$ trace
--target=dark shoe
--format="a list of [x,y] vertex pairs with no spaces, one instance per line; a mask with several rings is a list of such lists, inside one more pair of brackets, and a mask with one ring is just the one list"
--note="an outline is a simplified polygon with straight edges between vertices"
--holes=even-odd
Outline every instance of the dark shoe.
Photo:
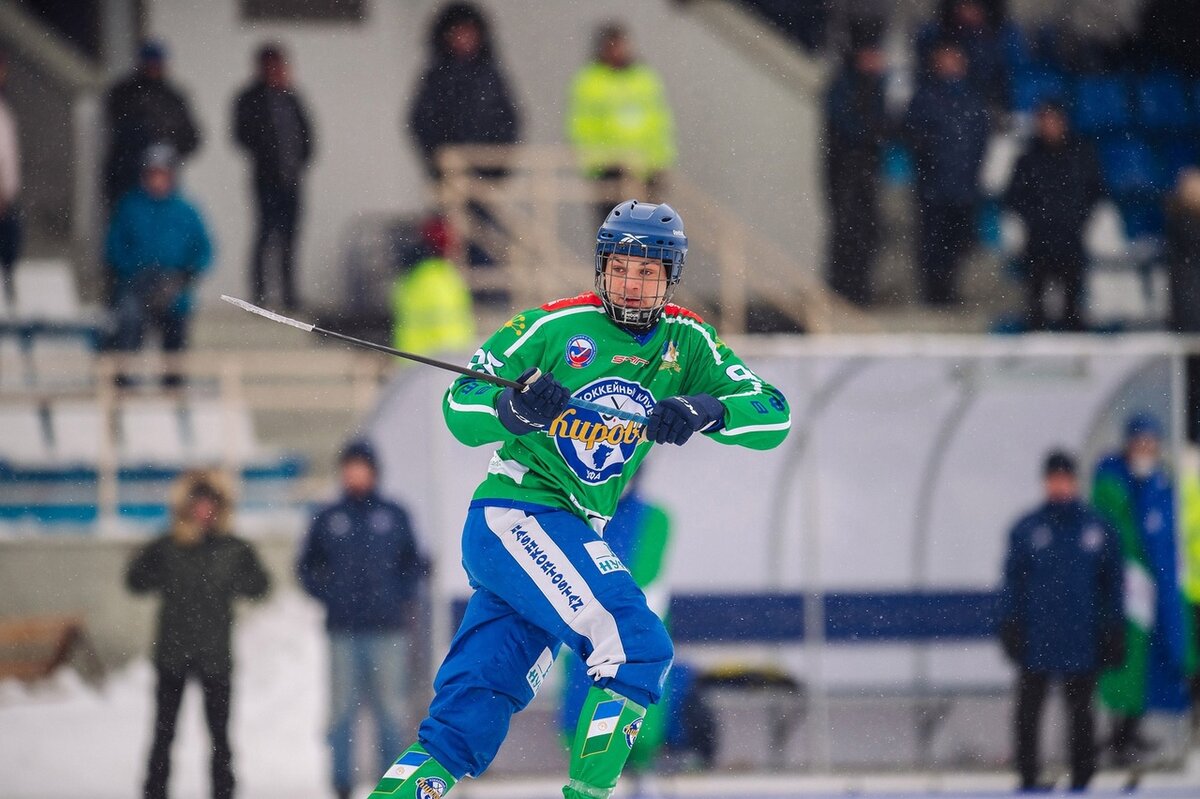
[[350,799],[352,791],[350,788],[335,788],[337,799]]

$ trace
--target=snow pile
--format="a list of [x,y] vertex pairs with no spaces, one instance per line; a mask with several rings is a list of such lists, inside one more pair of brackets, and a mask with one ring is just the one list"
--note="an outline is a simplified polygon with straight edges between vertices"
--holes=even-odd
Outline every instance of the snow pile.
[[[150,663],[141,659],[112,674],[99,692],[83,683],[75,672],[61,669],[52,679],[28,687],[11,680],[0,684],[0,792],[5,799],[52,799],[83,796],[102,799],[140,795],[151,731],[155,675]],[[321,608],[294,592],[281,592],[264,605],[247,610],[235,630],[235,678],[231,732],[240,796],[324,796],[328,790],[328,758],[324,737],[327,700],[327,655]],[[185,694],[175,741],[171,793],[173,799],[201,799],[208,796],[208,739],[198,685]]]

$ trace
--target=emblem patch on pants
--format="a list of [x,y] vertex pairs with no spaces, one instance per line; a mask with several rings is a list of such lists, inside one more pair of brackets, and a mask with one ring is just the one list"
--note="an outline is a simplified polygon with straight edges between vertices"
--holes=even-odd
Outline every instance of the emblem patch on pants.
[[417,799],[441,799],[447,790],[447,783],[443,779],[431,776],[419,778],[416,783],[416,793]]
[[581,757],[586,757],[607,751],[616,732],[619,718],[625,704],[624,700],[609,700],[601,702],[597,705],[592,717],[582,751]]

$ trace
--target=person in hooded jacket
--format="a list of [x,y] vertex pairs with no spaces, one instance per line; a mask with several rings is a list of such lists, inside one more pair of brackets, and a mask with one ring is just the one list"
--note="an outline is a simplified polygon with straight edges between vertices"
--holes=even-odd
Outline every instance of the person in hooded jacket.
[[[431,61],[421,77],[409,113],[408,126],[419,148],[429,176],[438,181],[441,177],[436,155],[439,149],[449,145],[510,145],[518,141],[520,134],[520,118],[505,77],[495,57],[489,22],[480,9],[470,2],[452,2],[443,7],[434,20],[430,33]],[[487,176],[500,177],[504,169],[482,170]]]
[[1062,451],[1050,453],[1044,466],[1045,503],[1018,521],[1010,535],[1002,588],[999,632],[1004,651],[1018,668],[1015,721],[1015,758],[1022,791],[1039,788],[1039,727],[1046,694],[1052,681],[1062,681],[1069,714],[1069,746],[1072,790],[1086,789],[1096,769],[1093,699],[1099,669],[1119,663],[1123,656],[1122,567],[1119,540],[1106,522],[1082,501],[1074,458]]
[[419,582],[426,571],[426,562],[418,549],[406,510],[378,494],[378,461],[374,448],[365,440],[350,441],[340,456],[342,498],[317,513],[298,558],[297,574],[305,590],[325,606],[330,646],[330,716],[328,739],[331,747],[333,787],[339,799],[347,798],[354,787],[354,733],[359,709],[365,706],[376,725],[377,764],[385,771],[402,745],[407,704],[409,633]]
[[126,585],[133,593],[158,593],[161,597],[153,658],[157,678],[154,734],[143,792],[144,799],[166,799],[169,779],[171,749],[184,688],[189,679],[197,680],[203,690],[205,714],[212,745],[211,788],[213,799],[231,799],[235,785],[228,731],[233,667],[230,642],[235,598],[260,598],[268,592],[269,578],[252,546],[231,533],[232,493],[221,473],[197,471],[184,474],[174,485],[170,530],[141,549],[127,568]]
[[1118,763],[1132,763],[1157,745],[1142,736],[1141,719],[1148,710],[1182,714],[1188,706],[1187,676],[1195,665],[1178,573],[1176,505],[1173,482],[1162,459],[1163,427],[1156,417],[1146,412],[1136,412],[1127,419],[1122,450],[1103,459],[1097,466],[1093,486],[1093,504],[1117,531],[1122,548],[1126,578],[1124,608],[1128,644],[1124,659],[1100,677],[1100,699],[1113,716],[1113,729],[1109,744]]

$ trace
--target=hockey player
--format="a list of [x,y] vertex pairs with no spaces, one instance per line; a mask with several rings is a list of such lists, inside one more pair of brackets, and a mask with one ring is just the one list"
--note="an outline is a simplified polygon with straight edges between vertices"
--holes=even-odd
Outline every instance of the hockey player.
[[[614,207],[598,231],[595,252],[595,291],[517,314],[487,340],[471,360],[471,369],[520,381],[525,389],[502,388],[468,376],[457,379],[444,396],[444,415],[452,434],[469,447],[500,443],[485,477],[473,496],[462,536],[463,563],[475,591],[434,683],[435,696],[414,745],[400,755],[372,792],[373,799],[439,799],[465,776],[483,774],[506,736],[511,716],[532,701],[564,642],[585,662],[594,681],[582,709],[571,754],[565,799],[607,799],[614,789],[650,704],[658,702],[674,651],[664,626],[602,535],[624,487],[653,444],[683,445],[698,431],[718,442],[765,450],[783,442],[791,422],[784,395],[752,372],[696,314],[668,302],[682,275],[688,245],[681,218],[671,207],[628,200]],[[567,405],[571,397],[647,416],[646,425]]]

